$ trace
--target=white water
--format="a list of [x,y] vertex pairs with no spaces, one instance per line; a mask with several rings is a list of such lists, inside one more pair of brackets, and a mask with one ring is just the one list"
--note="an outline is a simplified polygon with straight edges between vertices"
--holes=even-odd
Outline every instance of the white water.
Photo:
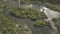
[[45,7],[42,7],[42,9],[47,16],[49,18],[47,20],[49,21],[50,25],[54,31],[54,33],[52,34],[58,34],[58,29],[55,25],[55,24],[52,20],[52,18],[56,18],[54,17],[59,18],[60,18],[59,15],[60,17],[60,13],[58,12],[56,12]]
[[[55,33],[53,34],[56,34],[58,31],[57,26],[56,28],[55,23],[54,23],[50,20],[55,17],[59,17],[60,13],[56,12],[44,7],[42,7],[43,10],[44,8],[44,11],[48,18],[47,20],[50,22],[51,26],[53,29]],[[34,34],[35,34],[36,31],[36,34],[38,33],[40,28],[34,28],[33,25],[30,26],[29,24],[32,24],[31,21],[29,22],[31,23],[27,23],[30,28],[35,31]],[[8,3],[8,6],[18,6],[19,4],[14,1],[15,2],[9,1],[11,3]],[[10,16],[13,21],[17,21],[21,22],[19,21],[20,19],[15,20],[17,19],[15,17],[14,19]],[[39,7],[35,5],[33,5],[33,8],[39,8],[41,7]],[[8,16],[9,16],[9,14],[5,14]],[[42,29],[46,30],[43,28],[42,28]],[[25,5],[24,6],[25,8]],[[29,8],[29,5],[28,6]],[[31,6],[31,5],[30,4],[30,6]],[[6,11],[6,13],[7,13],[7,12]]]

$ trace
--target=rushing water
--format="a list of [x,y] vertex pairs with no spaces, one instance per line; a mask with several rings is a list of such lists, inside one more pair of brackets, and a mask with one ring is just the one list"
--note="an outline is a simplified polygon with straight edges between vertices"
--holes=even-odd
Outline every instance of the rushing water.
[[45,10],[44,11],[48,17],[48,18],[52,19],[53,18],[60,18],[60,12],[54,11],[45,7],[43,7],[41,8]]
[[47,19],[50,23],[50,25],[54,31],[54,34],[58,34],[58,29],[55,25],[55,23],[51,20],[54,18],[60,18],[60,13],[56,11],[51,10],[45,7],[42,7],[42,9],[47,16],[49,18]]
[[[27,24],[28,27],[31,29],[32,32],[32,34],[40,34],[41,31],[43,34],[49,34],[50,30],[52,30],[49,27],[46,26],[43,26],[43,27],[36,27],[33,24],[34,21],[31,20],[27,18],[27,19],[20,19],[10,15],[10,13],[9,13],[9,9],[7,8],[4,9],[4,13],[8,18],[17,23]],[[9,7],[19,6],[20,4],[17,3],[16,1],[13,0],[13,1],[12,0],[9,0],[7,1],[7,5]],[[33,8],[39,8],[39,6],[38,5],[33,5]],[[48,15],[52,13],[53,16],[53,13],[56,13],[52,11],[52,12],[49,11],[49,12],[47,11]],[[53,12],[53,13],[52,12]],[[57,13],[58,14],[58,13]],[[55,14],[54,14],[55,15]],[[51,17],[51,16],[50,17]]]

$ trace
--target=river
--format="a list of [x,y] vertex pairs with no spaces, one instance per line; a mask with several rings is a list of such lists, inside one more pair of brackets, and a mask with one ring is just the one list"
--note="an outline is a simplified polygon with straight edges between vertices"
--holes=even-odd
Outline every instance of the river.
[[[4,13],[8,18],[17,23],[27,24],[27,25],[30,29],[32,32],[32,34],[40,34],[41,31],[43,34],[49,34],[49,33],[51,30],[52,29],[46,26],[40,27],[35,27],[33,24],[34,21],[27,18],[28,19],[20,19],[15,17],[11,15],[10,15],[8,7],[11,7],[20,6],[20,4],[13,0],[12,2],[12,0],[8,0],[6,6],[8,6],[4,9]],[[33,5],[34,8],[39,8],[39,6],[37,5]],[[49,14],[51,12],[48,12],[48,16]],[[50,15],[50,17],[51,17],[51,16]]]

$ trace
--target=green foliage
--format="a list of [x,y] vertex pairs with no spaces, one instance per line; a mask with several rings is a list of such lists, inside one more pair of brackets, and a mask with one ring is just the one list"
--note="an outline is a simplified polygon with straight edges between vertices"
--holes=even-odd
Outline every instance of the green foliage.
[[40,12],[40,18],[42,19],[47,18],[47,17],[44,12]]
[[60,23],[60,19],[58,18],[53,18],[52,21],[56,23],[54,24],[56,24]]
[[25,34],[25,30],[23,25],[22,24],[18,24],[18,27],[17,24],[12,21],[8,18],[1,12],[0,13],[0,33],[3,34]]
[[26,34],[25,31],[24,25],[21,24],[17,24],[10,19],[5,16],[3,12],[5,12],[3,10],[4,8],[4,4],[2,4],[3,6],[3,8],[0,3],[0,8],[1,6],[0,11],[0,34]]
[[56,5],[48,3],[47,5],[46,3],[46,7],[56,11],[60,12],[60,5]]
[[60,34],[60,19],[58,18],[53,18],[52,21],[55,22],[55,23],[58,28],[58,34]]
[[56,4],[60,5],[60,0],[22,0],[20,1],[29,2],[35,4],[42,5],[40,4],[48,3],[54,4],[58,5]]
[[46,0],[50,3],[55,4],[60,4],[60,0]]
[[34,25],[37,26],[41,26],[46,24],[47,23],[43,20],[38,20],[34,22]]
[[52,20],[53,22],[57,22],[58,21],[57,18],[53,18]]
[[21,18],[29,18],[35,20],[39,19],[43,19],[47,17],[46,16],[44,12],[37,11],[36,9],[28,8],[27,10],[27,8],[15,7],[16,8],[11,8],[10,10],[10,14],[16,17]]
[[23,3],[26,3],[27,2],[31,4],[32,2],[32,4],[41,5],[41,2],[37,0],[19,0]]

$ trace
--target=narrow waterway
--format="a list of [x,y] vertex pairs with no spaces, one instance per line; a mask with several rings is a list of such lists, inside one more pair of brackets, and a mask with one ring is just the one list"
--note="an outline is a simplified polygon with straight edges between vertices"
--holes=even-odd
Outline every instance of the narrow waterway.
[[[20,4],[15,1],[14,0],[12,1],[12,0],[9,0],[7,1],[7,5],[6,6],[8,6],[4,9],[4,13],[8,18],[17,23],[27,24],[27,25],[30,29],[32,31],[32,34],[40,34],[41,31],[43,34],[49,34],[49,33],[51,29],[48,27],[47,26],[43,26],[43,27],[36,27],[33,24],[34,21],[31,20],[27,18],[27,19],[20,19],[13,16],[12,15],[10,15],[9,10],[7,7],[15,7],[15,6],[19,6]],[[33,5],[34,8],[39,8],[39,6],[36,5]],[[47,11],[48,13],[51,13]],[[35,7],[34,6],[35,6]],[[37,7],[36,6],[37,6]],[[49,14],[48,14],[49,15]],[[51,16],[50,17],[51,17]]]

